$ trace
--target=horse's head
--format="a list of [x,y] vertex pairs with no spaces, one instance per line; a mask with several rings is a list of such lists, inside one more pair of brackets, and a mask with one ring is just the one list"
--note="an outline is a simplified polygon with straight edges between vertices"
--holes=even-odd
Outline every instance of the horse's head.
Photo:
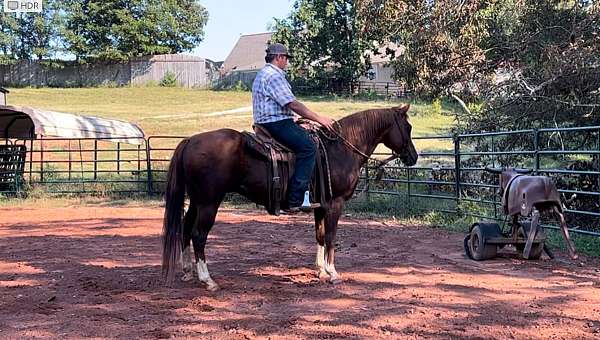
[[393,116],[394,121],[389,129],[383,137],[382,141],[384,145],[391,149],[394,153],[398,154],[400,159],[405,165],[410,166],[414,165],[419,157],[411,137],[411,133],[412,127],[409,121],[407,113],[409,107],[408,103],[400,106],[392,108],[394,117]]

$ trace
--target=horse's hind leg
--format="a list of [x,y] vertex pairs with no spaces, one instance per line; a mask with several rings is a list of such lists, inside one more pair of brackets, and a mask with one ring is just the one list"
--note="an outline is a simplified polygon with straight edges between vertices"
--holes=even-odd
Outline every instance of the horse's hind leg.
[[212,205],[198,206],[198,210],[197,223],[195,228],[193,228],[191,236],[194,247],[198,277],[200,281],[206,284],[208,290],[215,291],[219,289],[218,285],[211,277],[208,270],[205,253],[205,247],[208,235],[214,223],[219,204]]
[[342,277],[336,271],[334,262],[335,244],[335,240],[338,223],[342,211],[343,203],[343,199],[338,199],[333,201],[325,216],[325,258],[324,269],[330,277],[330,282],[336,284],[342,282]]
[[190,205],[184,217],[184,228],[182,250],[182,265],[183,275],[181,279],[183,281],[190,281],[194,276],[194,262],[192,259],[192,253],[193,249],[190,247],[190,243],[194,227],[197,223],[197,207],[194,202],[190,202]]

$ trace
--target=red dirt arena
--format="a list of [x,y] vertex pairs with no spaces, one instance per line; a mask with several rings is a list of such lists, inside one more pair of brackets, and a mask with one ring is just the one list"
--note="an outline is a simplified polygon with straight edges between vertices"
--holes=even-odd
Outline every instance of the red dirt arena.
[[312,220],[309,216],[273,217],[259,211],[221,209],[207,245],[209,272],[222,289],[212,294],[196,281],[185,282],[177,281],[169,288],[162,283],[160,263],[161,257],[160,241],[163,207],[137,207],[0,208],[0,339],[52,338],[213,338],[217,339],[376,338],[580,339],[600,339],[600,260],[583,256],[575,262],[560,252],[555,260],[525,261],[509,254],[491,261],[474,262],[463,255],[461,234],[425,227],[344,217],[340,221],[336,267],[345,280],[339,286],[318,281],[313,265],[316,249]]

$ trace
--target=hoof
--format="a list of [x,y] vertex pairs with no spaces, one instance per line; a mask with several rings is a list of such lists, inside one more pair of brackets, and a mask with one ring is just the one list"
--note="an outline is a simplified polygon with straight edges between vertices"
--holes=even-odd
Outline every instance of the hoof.
[[207,286],[207,290],[211,292],[215,292],[219,290],[220,288],[218,284],[214,283],[212,284],[208,284]]
[[330,277],[330,276],[327,272],[323,270],[319,270],[317,275],[319,279],[319,280],[324,281],[329,279]]
[[186,273],[184,273],[181,278],[181,281],[185,282],[189,282],[190,281],[194,278],[194,274],[190,272]]
[[329,281],[330,283],[335,285],[339,284],[343,282],[343,279],[339,276],[335,276],[337,277],[331,277],[331,279]]

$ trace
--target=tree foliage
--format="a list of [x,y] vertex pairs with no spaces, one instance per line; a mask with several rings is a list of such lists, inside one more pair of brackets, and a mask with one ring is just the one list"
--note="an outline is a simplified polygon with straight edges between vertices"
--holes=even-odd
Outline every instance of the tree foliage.
[[48,0],[44,2],[44,9],[42,13],[32,13],[22,14],[19,18],[19,27],[21,43],[18,55],[19,59],[30,59],[35,58],[39,60],[51,57],[59,50],[58,41],[59,27],[61,26],[60,7],[60,1],[54,0]]
[[493,130],[500,128],[564,127],[590,125],[600,125],[600,4],[582,1],[535,0],[514,4],[513,13],[518,13],[516,22],[510,29],[498,30],[501,34],[494,46],[494,53],[490,53],[489,58],[499,66],[496,70],[496,78],[486,86],[482,94],[484,102],[483,111],[461,115],[462,129]]
[[599,106],[600,76],[600,45],[599,2],[587,1],[541,0],[524,1],[514,0],[462,1],[455,0],[419,1],[399,1],[361,0],[361,12],[374,20],[372,28],[380,39],[398,43],[406,48],[403,54],[394,57],[392,64],[397,79],[406,82],[417,94],[429,96],[454,95],[471,103],[470,110],[465,104],[465,112],[458,115],[459,128],[470,131],[539,127],[600,124]]
[[406,1],[359,0],[361,15],[369,18],[373,24],[368,28],[374,30],[379,41],[392,42],[404,47],[403,53],[393,55],[391,65],[394,70],[394,77],[404,82],[419,95],[434,96],[447,93],[450,88],[458,83],[464,84],[478,75],[479,71],[488,67],[483,43],[489,36],[487,29],[496,1],[421,0]]
[[599,106],[600,86],[600,2],[587,0],[409,0],[367,0],[345,1],[298,0],[290,17],[277,22],[275,38],[288,43],[300,57],[293,65],[295,74],[304,73],[309,76],[331,76],[352,80],[368,71],[368,51],[392,43],[403,47],[403,52],[388,50],[395,79],[406,84],[419,96],[435,97],[451,95],[459,99],[465,109],[457,118],[461,129],[473,131],[519,128],[600,124]]
[[203,29],[208,19],[208,13],[196,0],[68,0],[70,10],[66,13],[65,24],[63,34],[68,51],[74,54],[78,59],[125,60],[131,57],[156,54],[177,53],[191,49],[203,40]]
[[318,81],[325,79],[334,79],[343,86],[365,74],[370,67],[370,63],[366,52],[374,43],[368,36],[369,32],[361,29],[362,20],[357,14],[354,0],[297,0],[294,5],[294,9],[288,18],[276,20],[274,27],[275,33],[272,40],[288,45],[295,57],[292,61],[290,68],[291,77],[299,76],[308,78]]
[[195,0],[45,0],[43,13],[0,13],[0,61],[20,59],[49,59],[58,53],[74,55],[79,61],[90,60],[122,61],[135,56],[176,53],[190,50],[199,44],[204,36],[204,28],[208,19],[208,12]]
[[0,12],[0,65],[8,62],[17,54],[18,30],[18,23],[16,14],[10,13]]
[[27,60],[35,58],[39,60],[50,57],[57,51],[58,26],[60,28],[60,18],[56,0],[48,0],[44,2],[44,11],[41,13],[0,13],[0,62],[6,62],[16,59],[23,59]]

